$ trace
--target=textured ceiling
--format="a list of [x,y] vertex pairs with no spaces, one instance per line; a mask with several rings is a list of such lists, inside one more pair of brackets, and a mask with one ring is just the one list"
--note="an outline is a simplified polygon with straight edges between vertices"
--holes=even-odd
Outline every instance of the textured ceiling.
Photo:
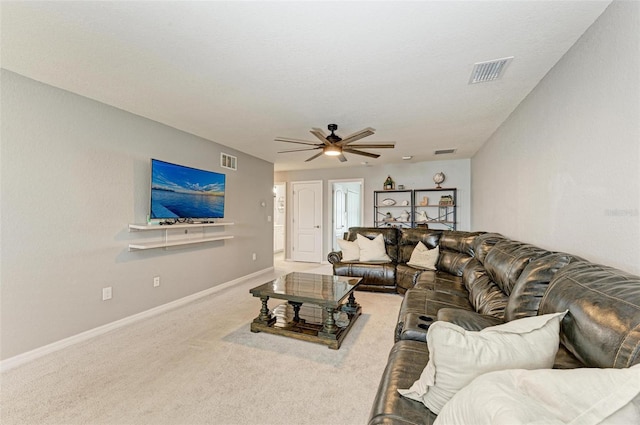
[[[276,170],[330,167],[401,162],[401,156],[412,155],[415,162],[433,159],[435,149],[456,148],[457,152],[437,159],[470,158],[611,2],[607,1],[571,1],[275,2],[2,2],[1,67],[189,132],[275,163]],[[373,159],[348,154],[346,164],[324,156],[305,164],[311,152],[276,154],[295,145],[272,141],[277,136],[314,140],[310,127],[326,128],[328,123],[338,123],[341,137],[370,126],[378,131],[361,142],[396,141],[396,149],[376,151],[383,156]],[[474,62],[515,56],[500,81],[471,85],[467,84]]]

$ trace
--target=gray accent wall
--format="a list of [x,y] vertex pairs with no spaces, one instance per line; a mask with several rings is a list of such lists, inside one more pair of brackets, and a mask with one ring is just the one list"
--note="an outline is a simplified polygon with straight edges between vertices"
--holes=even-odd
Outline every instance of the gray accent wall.
[[565,251],[582,256],[592,261],[613,266],[635,273],[640,272],[640,2],[616,1],[595,22],[519,106],[472,159],[471,166],[472,194],[472,228],[498,231],[509,237],[552,249]]
[[[273,266],[273,227],[267,216],[273,215],[273,164],[215,143],[72,93],[37,82],[6,70],[1,71],[1,217],[1,270],[1,358],[5,359],[170,302]],[[234,235],[235,239],[187,247],[138,252],[128,252],[128,242],[158,238],[158,233],[128,233],[128,223],[145,223],[149,208],[150,157],[227,174],[225,218],[237,224],[220,231]],[[238,171],[231,171],[220,167],[220,152],[238,156]],[[113,299],[102,302],[102,287],[113,287]],[[161,276],[161,287],[153,288],[153,276]]]
[[[419,189],[434,188],[433,175],[439,172],[444,172],[446,180],[441,187],[454,187],[458,189],[457,195],[458,205],[458,230],[470,230],[470,224],[471,197],[470,190],[470,159],[451,160],[416,162],[409,161],[396,164],[376,166],[375,165],[342,167],[338,168],[275,172],[275,181],[290,183],[296,181],[304,181],[321,180],[323,184],[323,260],[327,261],[325,256],[331,251],[330,230],[332,223],[331,198],[329,180],[354,179],[364,179],[364,185],[363,226],[373,226],[373,191],[382,190],[385,179],[390,175],[397,185],[404,185],[406,189]],[[291,257],[289,236],[287,233],[285,254],[287,258]],[[347,160],[357,164],[361,161],[360,157],[353,155],[349,155]],[[338,161],[334,158],[318,158],[324,161]],[[393,155],[392,151],[384,151],[382,155]],[[288,203],[287,208],[290,217],[292,205]]]

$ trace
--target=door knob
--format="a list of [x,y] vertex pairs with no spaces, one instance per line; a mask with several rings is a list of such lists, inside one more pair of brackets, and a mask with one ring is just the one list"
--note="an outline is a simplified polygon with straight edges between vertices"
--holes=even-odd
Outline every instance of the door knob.
[[316,225],[315,228],[320,228],[320,225]]

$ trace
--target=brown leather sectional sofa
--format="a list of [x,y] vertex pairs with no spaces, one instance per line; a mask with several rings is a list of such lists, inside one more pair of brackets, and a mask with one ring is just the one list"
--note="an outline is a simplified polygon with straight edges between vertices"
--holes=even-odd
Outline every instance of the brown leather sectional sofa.
[[[469,330],[478,330],[519,318],[569,310],[562,322],[559,348],[554,368],[594,367],[599,368],[624,368],[640,363],[640,277],[606,266],[595,264],[570,254],[545,250],[532,245],[507,239],[496,233],[384,228],[352,228],[346,237],[353,241],[358,233],[371,238],[383,233],[388,254],[394,261],[384,264],[343,263],[340,253],[330,253],[328,258],[333,265],[335,274],[363,277],[362,289],[403,293],[404,297],[400,310],[394,337],[395,341],[372,408],[369,424],[431,424],[436,416],[422,404],[399,395],[397,388],[409,388],[420,375],[430,358],[425,336],[429,326],[435,320],[449,321]],[[440,245],[440,254],[436,271],[418,270],[406,264],[418,240],[431,248]]]

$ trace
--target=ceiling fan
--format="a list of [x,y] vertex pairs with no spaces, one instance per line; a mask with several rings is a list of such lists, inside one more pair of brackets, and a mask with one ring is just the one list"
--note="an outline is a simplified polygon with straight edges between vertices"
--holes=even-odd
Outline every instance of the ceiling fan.
[[380,155],[359,150],[363,148],[368,149],[395,148],[395,142],[389,142],[373,144],[364,144],[352,145],[352,143],[375,133],[374,129],[369,127],[352,134],[343,139],[334,133],[338,126],[337,124],[328,124],[328,130],[332,132],[328,136],[320,128],[312,128],[310,133],[317,137],[322,143],[316,143],[304,140],[280,137],[276,137],[275,141],[315,146],[310,148],[288,150],[277,152],[282,153],[295,152],[320,149],[321,151],[306,160],[308,162],[317,158],[323,154],[330,156],[337,156],[341,162],[348,161],[343,153],[350,153],[374,158],[378,158]]

